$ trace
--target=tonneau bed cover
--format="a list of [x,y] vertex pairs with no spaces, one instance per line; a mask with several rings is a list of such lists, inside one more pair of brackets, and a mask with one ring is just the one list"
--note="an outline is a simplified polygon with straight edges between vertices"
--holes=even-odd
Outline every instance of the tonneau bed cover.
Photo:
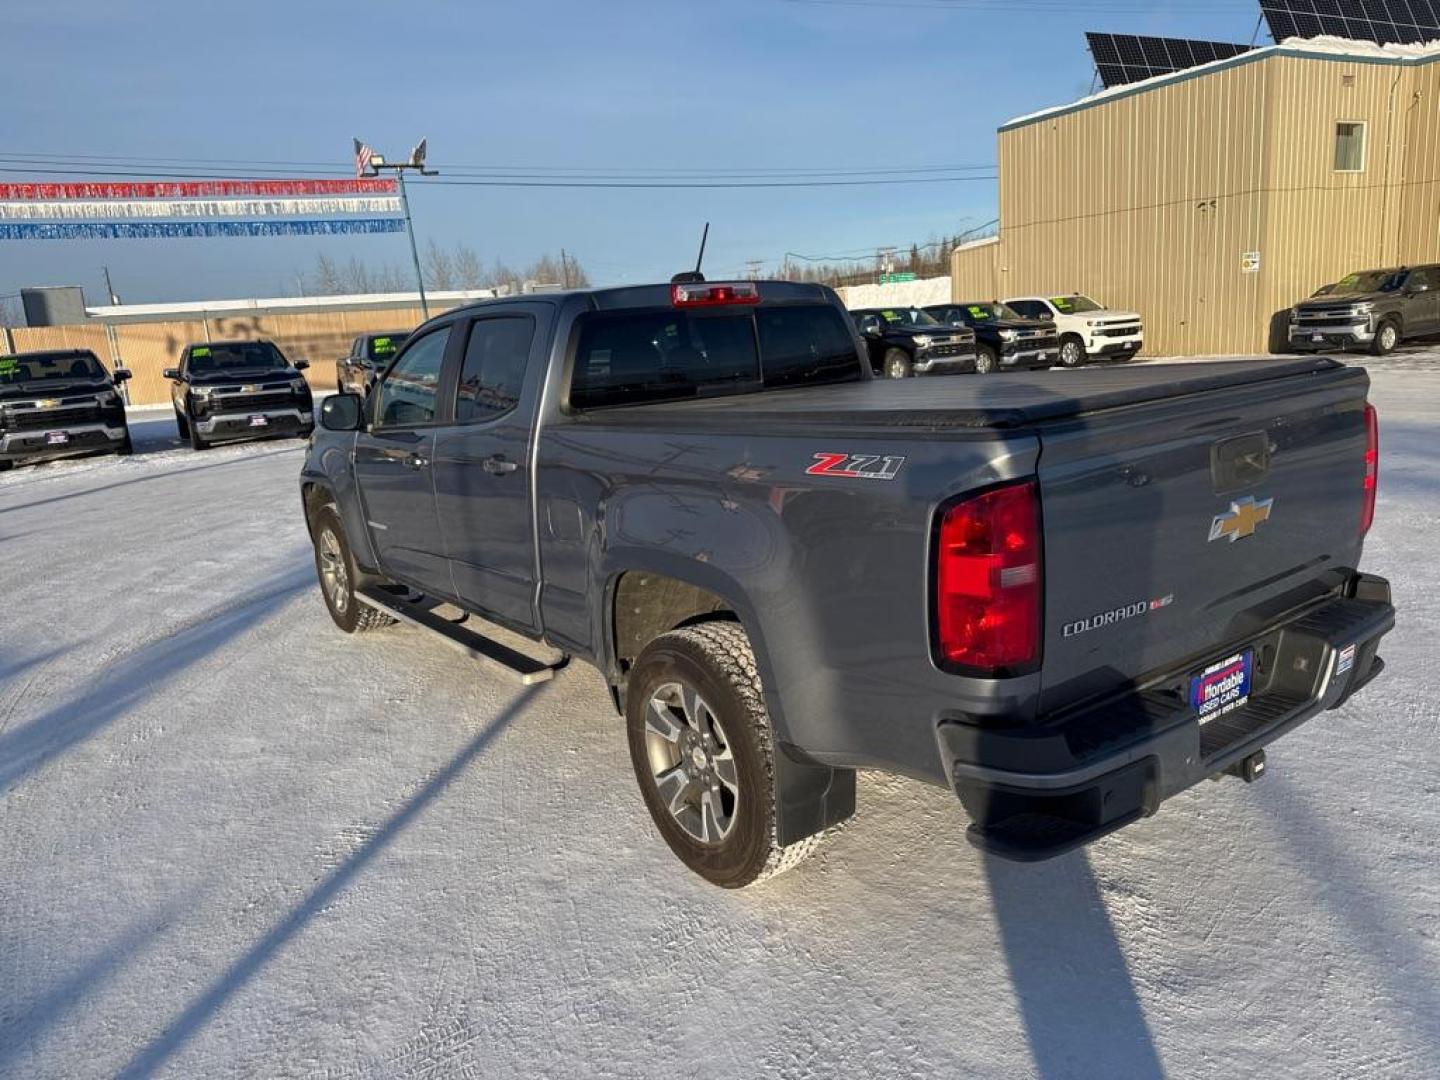
[[936,429],[983,429],[1012,428],[1213,390],[1303,376],[1323,377],[1343,373],[1362,379],[1365,373],[1323,357],[1292,360],[1268,359],[1095,368],[1057,373],[1045,371],[922,379],[878,380],[601,409],[579,414],[576,418],[600,423],[645,426],[656,423],[703,427],[712,421],[732,430],[738,421],[751,421],[772,431],[778,426],[917,427]]

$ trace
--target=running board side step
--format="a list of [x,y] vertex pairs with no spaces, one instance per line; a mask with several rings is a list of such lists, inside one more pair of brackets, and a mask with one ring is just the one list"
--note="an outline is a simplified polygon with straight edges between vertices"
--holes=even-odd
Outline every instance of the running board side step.
[[475,659],[495,665],[517,678],[522,685],[532,685],[549,680],[570,661],[567,655],[553,664],[533,658],[408,600],[377,589],[357,589],[355,595],[358,600],[397,619],[431,632],[459,651]]

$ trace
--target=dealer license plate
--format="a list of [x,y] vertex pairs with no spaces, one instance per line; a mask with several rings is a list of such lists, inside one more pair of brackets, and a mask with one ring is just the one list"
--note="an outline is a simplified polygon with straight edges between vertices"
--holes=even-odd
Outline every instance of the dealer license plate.
[[1253,650],[1248,649],[1210,665],[1190,678],[1189,703],[1202,723],[1247,704],[1251,691],[1254,663]]
[[1323,343],[1325,339],[1323,334],[1316,333],[1312,335],[1312,343]]
[[261,415],[249,416],[249,427],[263,427],[268,426],[268,417]]
[[61,431],[47,433],[46,445],[66,445],[70,440],[68,433]]

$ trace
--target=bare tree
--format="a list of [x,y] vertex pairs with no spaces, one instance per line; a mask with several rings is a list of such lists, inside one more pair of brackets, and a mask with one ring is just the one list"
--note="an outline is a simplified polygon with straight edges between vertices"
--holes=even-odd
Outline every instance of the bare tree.
[[484,272],[482,262],[474,250],[463,242],[457,245],[455,255],[455,271],[459,287],[465,289],[476,289],[484,287]]
[[427,288],[435,290],[449,290],[455,288],[455,258],[440,248],[432,237],[428,243],[425,254],[423,275]]
[[305,279],[305,288],[307,292],[317,295],[336,295],[345,291],[340,272],[333,260],[322,252],[317,254],[315,268]]

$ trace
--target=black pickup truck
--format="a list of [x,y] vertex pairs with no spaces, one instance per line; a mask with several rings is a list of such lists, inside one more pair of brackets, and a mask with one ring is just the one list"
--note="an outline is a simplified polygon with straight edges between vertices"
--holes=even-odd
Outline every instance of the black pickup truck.
[[8,470],[17,462],[99,452],[130,455],[132,446],[124,406],[117,386],[130,378],[130,372],[120,367],[109,373],[92,351],[84,350],[61,350],[0,356],[0,471]]
[[289,361],[273,343],[266,341],[201,342],[185,346],[178,368],[166,368],[162,375],[171,382],[171,397],[180,439],[188,439],[193,449],[202,450],[216,442],[279,435],[308,437],[314,429],[313,395],[302,372],[309,366],[307,360]]
[[929,374],[949,374],[975,370],[977,356],[975,334],[967,328],[946,326],[919,309],[909,308],[854,309],[851,315],[865,343],[873,371],[888,378],[901,378]]
[[[1376,647],[1395,619],[1387,582],[1358,569],[1377,494],[1378,431],[1365,371],[1320,358],[1028,373],[933,381],[873,379],[865,348],[833,291],[812,284],[687,282],[489,300],[445,313],[417,329],[370,395],[327,398],[299,482],[323,598],[336,625],[351,633],[405,620],[536,683],[573,656],[598,667],[624,720],[634,772],[661,835],[685,864],[715,884],[740,888],[793,865],[855,807],[855,769],[880,768],[952,788],[972,818],[972,842],[1012,859],[1048,858],[1155,812],[1163,800],[1213,775],[1260,776],[1267,744],[1350,697],[1383,669]],[[473,615],[563,655],[537,658],[463,622]],[[583,783],[614,782],[598,768]]]
[[337,391],[355,393],[363,396],[368,393],[375,380],[405,341],[411,331],[382,331],[357,335],[352,342],[349,353],[337,361]]
[[1440,334],[1440,264],[1364,271],[1350,274],[1292,309],[1288,334],[1291,351],[1300,352],[1363,348],[1377,355],[1388,354],[1404,341]]
[[1026,318],[1002,303],[974,301],[930,306],[924,310],[942,323],[971,328],[977,337],[979,356],[977,371],[986,374],[1005,369],[1047,368],[1057,364],[1060,354],[1060,344],[1056,324],[1052,321]]

